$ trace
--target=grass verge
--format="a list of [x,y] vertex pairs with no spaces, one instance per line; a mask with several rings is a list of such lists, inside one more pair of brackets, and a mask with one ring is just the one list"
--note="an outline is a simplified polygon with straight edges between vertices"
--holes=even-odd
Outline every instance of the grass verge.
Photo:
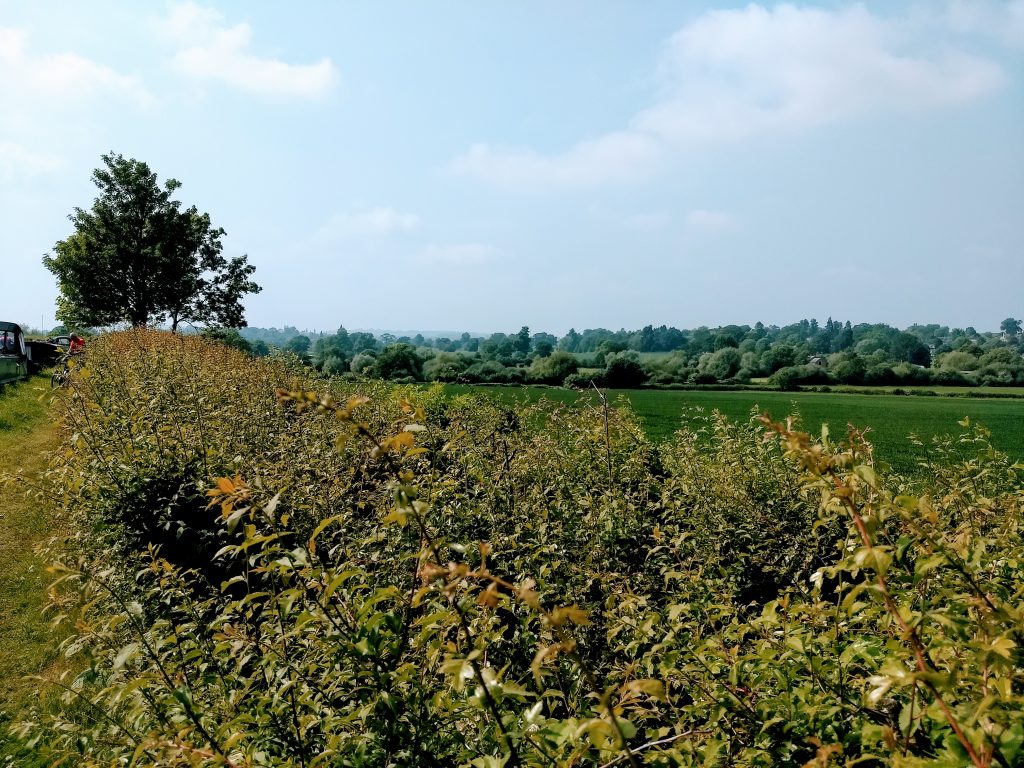
[[47,453],[57,445],[58,429],[50,413],[50,389],[48,379],[41,376],[16,385],[9,385],[0,390],[0,475],[16,476],[20,481],[0,485],[0,652],[0,766],[27,768],[46,765],[41,757],[23,749],[9,734],[9,725],[39,705],[39,698],[35,687],[27,676],[41,673],[58,664],[57,649],[59,641],[42,612],[49,578],[43,558],[37,551],[38,545],[59,533],[61,522],[55,518],[53,506],[28,489],[42,485],[47,465]]

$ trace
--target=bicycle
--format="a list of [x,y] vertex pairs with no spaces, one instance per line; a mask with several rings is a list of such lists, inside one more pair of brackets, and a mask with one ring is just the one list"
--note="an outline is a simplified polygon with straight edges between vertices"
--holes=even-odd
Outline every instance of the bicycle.
[[74,354],[65,352],[57,362],[57,366],[51,376],[51,388],[62,388],[67,386],[70,380],[72,368],[79,364],[81,353]]

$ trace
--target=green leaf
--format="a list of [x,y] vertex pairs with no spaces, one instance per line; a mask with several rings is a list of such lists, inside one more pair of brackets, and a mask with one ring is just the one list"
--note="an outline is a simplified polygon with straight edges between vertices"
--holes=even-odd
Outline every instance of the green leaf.
[[125,666],[129,659],[135,655],[138,651],[139,647],[138,643],[132,642],[122,648],[114,659],[112,665],[114,669],[120,669]]
[[866,483],[870,488],[877,489],[879,486],[879,482],[876,474],[874,468],[868,465],[859,465],[854,468],[854,473]]
[[928,557],[920,558],[916,561],[915,566],[913,583],[916,585],[919,581],[933,571],[948,563],[947,557],[944,554],[940,553]]

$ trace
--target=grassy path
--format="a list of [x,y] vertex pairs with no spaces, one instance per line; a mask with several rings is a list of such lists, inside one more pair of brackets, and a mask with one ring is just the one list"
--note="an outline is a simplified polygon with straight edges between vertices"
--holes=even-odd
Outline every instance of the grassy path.
[[25,483],[0,485],[0,767],[44,765],[40,759],[21,751],[8,735],[9,723],[37,701],[37,694],[26,676],[41,672],[56,663],[58,639],[41,611],[46,601],[46,587],[50,579],[42,556],[37,553],[37,546],[59,532],[60,524],[51,505],[26,492],[25,485],[37,486],[42,483],[47,461],[46,454],[57,445],[58,428],[51,416],[48,379],[38,377],[25,383],[5,387],[0,394],[0,474],[21,475]]

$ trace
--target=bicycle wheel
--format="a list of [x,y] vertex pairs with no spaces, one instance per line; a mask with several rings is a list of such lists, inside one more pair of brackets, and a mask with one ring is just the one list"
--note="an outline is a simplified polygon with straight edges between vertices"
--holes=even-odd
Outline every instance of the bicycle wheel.
[[51,388],[59,388],[64,386],[67,380],[67,371],[54,371],[51,377]]

